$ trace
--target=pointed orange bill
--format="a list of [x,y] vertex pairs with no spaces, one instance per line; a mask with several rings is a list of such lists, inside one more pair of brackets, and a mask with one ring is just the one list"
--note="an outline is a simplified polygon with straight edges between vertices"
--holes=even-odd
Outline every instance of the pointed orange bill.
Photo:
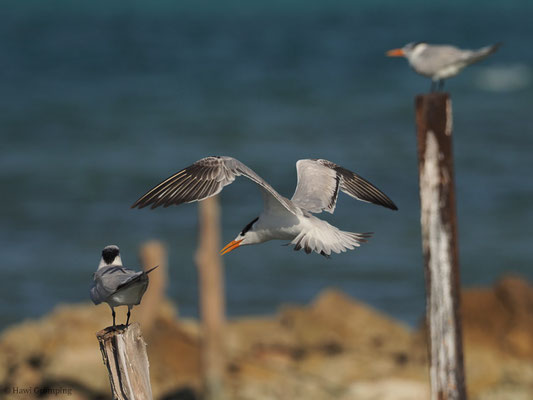
[[241,240],[234,240],[229,243],[220,251],[220,255],[223,255],[235,249],[240,246],[241,241],[242,243],[242,238]]
[[399,49],[393,49],[386,52],[386,55],[390,57],[400,57],[405,56],[405,54],[401,48],[397,48]]

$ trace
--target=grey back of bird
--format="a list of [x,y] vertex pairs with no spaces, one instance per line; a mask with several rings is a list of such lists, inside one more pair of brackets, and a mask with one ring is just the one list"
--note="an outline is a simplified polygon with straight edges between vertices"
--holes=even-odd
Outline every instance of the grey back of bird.
[[111,265],[100,268],[94,274],[93,284],[90,290],[90,296],[95,305],[104,302],[113,303],[112,306],[125,305],[139,305],[142,297],[148,286],[148,277],[146,271],[134,271],[124,267]]

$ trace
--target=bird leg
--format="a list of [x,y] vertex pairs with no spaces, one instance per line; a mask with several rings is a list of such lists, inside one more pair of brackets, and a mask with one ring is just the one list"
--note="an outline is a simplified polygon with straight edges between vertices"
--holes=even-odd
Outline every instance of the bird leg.
[[113,322],[113,330],[117,329],[116,328],[115,320],[116,316],[116,314],[113,307],[111,307]]
[[434,92],[436,87],[436,82],[432,80],[431,82],[430,91],[430,92]]
[[128,306],[127,319],[126,324],[126,328],[129,324],[129,321],[131,313],[131,306]]
[[444,86],[444,80],[442,79],[441,78],[438,82],[438,91],[442,91]]

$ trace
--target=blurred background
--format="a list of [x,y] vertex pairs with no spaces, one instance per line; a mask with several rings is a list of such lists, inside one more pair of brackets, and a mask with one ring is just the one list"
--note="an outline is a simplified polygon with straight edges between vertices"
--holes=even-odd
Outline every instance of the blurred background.
[[[409,324],[416,326],[424,310],[424,285],[420,239],[418,184],[413,97],[429,89],[430,81],[411,72],[405,60],[385,58],[385,51],[412,41],[453,44],[470,49],[502,41],[505,45],[494,55],[446,82],[445,89],[452,93],[460,248],[461,276],[464,286],[490,285],[503,274],[514,273],[533,279],[531,257],[533,181],[531,177],[533,134],[532,3],[527,1],[401,1],[271,1],[267,2],[215,1],[36,1],[4,0],[0,6],[0,187],[0,245],[2,276],[0,283],[0,329],[19,320],[41,316],[60,303],[88,301],[88,289],[104,245],[119,244],[125,265],[138,268],[137,250],[140,243],[154,237],[169,245],[170,296],[184,316],[197,316],[197,275],[193,259],[197,241],[197,205],[191,204],[156,210],[130,210],[130,205],[157,182],[206,155],[231,155],[248,165],[288,198],[296,185],[295,161],[301,158],[326,158],[358,173],[387,193],[399,207],[398,213],[340,196],[337,211],[326,219],[345,231],[376,232],[369,243],[356,250],[327,259],[281,247],[280,242],[244,247],[225,256],[228,315],[271,314],[284,302],[307,303],[323,288],[334,286]],[[221,194],[224,245],[261,211],[261,197],[254,184],[242,178]]]

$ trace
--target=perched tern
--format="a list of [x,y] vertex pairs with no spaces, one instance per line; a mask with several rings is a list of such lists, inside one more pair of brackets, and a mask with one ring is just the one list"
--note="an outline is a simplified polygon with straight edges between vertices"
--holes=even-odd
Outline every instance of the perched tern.
[[128,308],[126,326],[128,326],[132,306],[139,305],[148,285],[148,273],[158,267],[155,267],[147,271],[134,271],[124,267],[123,266],[118,246],[114,245],[109,245],[103,249],[101,259],[99,263],[98,268],[93,277],[93,284],[90,290],[90,296],[95,305],[97,305],[103,302],[107,302],[112,311],[113,321],[113,327],[115,327],[115,314],[114,307],[126,305]]
[[298,182],[294,194],[290,200],[281,195],[251,169],[236,159],[225,156],[214,156],[201,159],[171,176],[153,188],[136,201],[131,208],[141,208],[151,205],[151,209],[161,206],[167,207],[171,205],[199,201],[218,194],[224,187],[232,183],[237,176],[245,176],[258,185],[262,192],[264,208],[261,214],[245,226],[238,236],[221,250],[222,255],[244,245],[256,244],[276,239],[289,240],[296,250],[304,249],[306,253],[316,252],[327,257],[333,252],[338,253],[358,247],[370,237],[371,233],[355,233],[342,231],[311,214],[325,211],[334,213],[339,190],[356,199],[397,210],[396,205],[382,192],[360,176],[329,161],[321,159],[306,159],[297,161],[296,165]]
[[444,79],[452,77],[458,74],[461,70],[467,66],[484,59],[497,50],[502,45],[500,43],[474,50],[468,50],[462,49],[449,45],[434,45],[423,42],[412,42],[401,48],[390,50],[385,54],[390,57],[405,57],[408,61],[410,65],[417,73],[432,79],[431,91],[437,89],[441,90],[444,85]]

